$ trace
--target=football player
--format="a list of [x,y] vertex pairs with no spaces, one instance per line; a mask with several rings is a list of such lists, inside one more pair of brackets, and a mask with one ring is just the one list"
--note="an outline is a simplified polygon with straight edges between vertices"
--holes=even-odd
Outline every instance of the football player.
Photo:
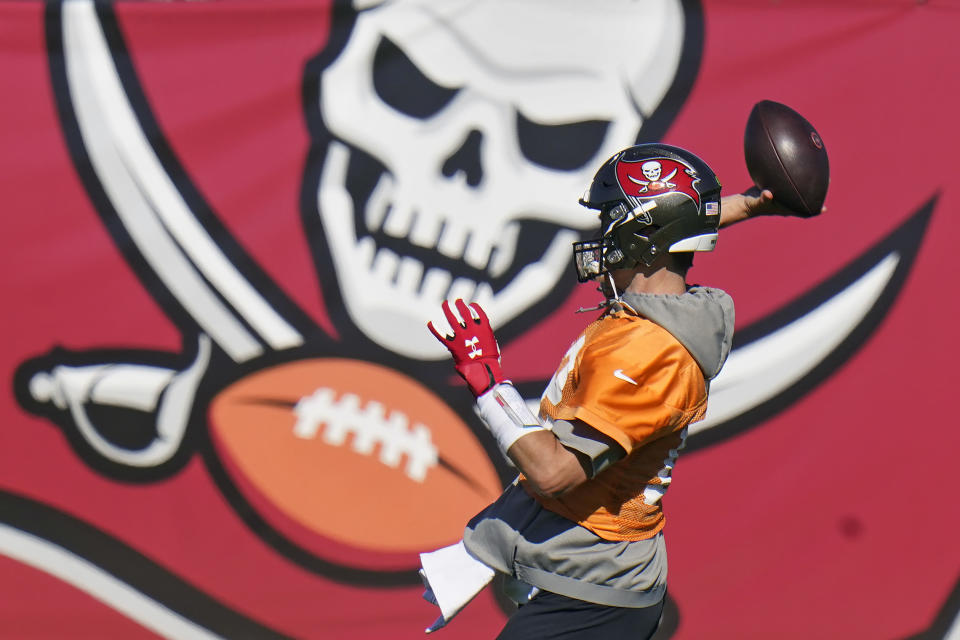
[[[719,372],[731,348],[734,324],[733,299],[720,289],[688,285],[686,277],[694,252],[713,250],[719,228],[756,215],[790,213],[775,205],[769,190],[721,198],[718,178],[705,162],[687,150],[663,144],[641,144],[622,150],[603,164],[579,202],[599,214],[600,234],[595,240],[574,243],[574,261],[580,282],[597,281],[606,297],[603,314],[587,326],[560,361],[534,416],[501,368],[499,348],[483,309],[460,300],[442,305],[449,328],[428,324],[430,331],[450,350],[457,370],[475,396],[478,410],[500,447],[521,473],[496,501],[468,522],[461,546],[470,559],[506,575],[511,594],[522,605],[508,621],[499,639],[651,637],[658,627],[666,591],[667,567],[661,500],[672,482],[672,472],[690,425],[705,415],[710,382]],[[439,596],[436,584],[427,583],[429,596]]]

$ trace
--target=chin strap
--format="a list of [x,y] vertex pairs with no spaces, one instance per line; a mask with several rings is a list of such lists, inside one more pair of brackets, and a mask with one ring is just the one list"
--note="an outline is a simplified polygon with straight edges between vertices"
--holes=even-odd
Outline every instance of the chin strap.
[[[604,275],[605,275],[611,291],[612,291],[612,296],[608,296],[605,301],[593,307],[588,308],[582,307],[578,308],[576,313],[589,312],[607,308],[615,304],[623,304],[619,293],[612,276],[608,271]],[[603,291],[601,286],[598,290]]]

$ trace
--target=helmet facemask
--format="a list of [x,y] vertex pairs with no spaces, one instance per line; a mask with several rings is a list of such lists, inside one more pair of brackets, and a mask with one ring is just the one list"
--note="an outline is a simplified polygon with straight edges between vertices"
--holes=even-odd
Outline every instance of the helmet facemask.
[[636,265],[636,261],[628,258],[619,242],[619,234],[614,233],[618,226],[624,222],[631,213],[623,201],[604,208],[601,212],[600,217],[601,237],[590,240],[574,243],[574,263],[579,283],[586,282],[607,273],[612,269],[630,268]]

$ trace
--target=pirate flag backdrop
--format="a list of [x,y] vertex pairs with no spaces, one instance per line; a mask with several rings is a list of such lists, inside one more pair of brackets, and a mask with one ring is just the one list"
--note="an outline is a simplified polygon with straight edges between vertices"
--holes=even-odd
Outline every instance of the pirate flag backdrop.
[[[0,258],[5,303],[0,486],[0,634],[5,637],[332,638],[419,638],[436,613],[420,596],[418,553],[454,543],[465,523],[513,477],[425,325],[444,298],[477,299],[495,323],[506,368],[526,398],[535,401],[571,340],[589,318],[574,311],[599,300],[591,285],[576,287],[570,244],[595,232],[596,217],[576,203],[597,167],[612,153],[638,141],[662,141],[694,150],[717,170],[727,194],[749,187],[741,145],[750,106],[766,98],[791,105],[815,123],[831,153],[832,181],[826,213],[814,219],[769,218],[724,229],[715,253],[697,257],[692,280],[727,289],[739,305],[735,348],[713,388],[707,418],[692,428],[666,506],[671,565],[670,598],[660,638],[956,638],[960,606],[956,450],[953,325],[960,308],[949,287],[958,221],[956,56],[943,54],[959,7],[951,1],[835,2],[824,8],[795,1],[431,2],[426,0],[145,2],[68,1],[0,4],[0,57],[6,89],[0,112],[5,233]],[[506,614],[493,589],[485,590],[443,633],[453,638],[493,638]],[[648,190],[685,177],[664,166],[637,169],[637,184]]]

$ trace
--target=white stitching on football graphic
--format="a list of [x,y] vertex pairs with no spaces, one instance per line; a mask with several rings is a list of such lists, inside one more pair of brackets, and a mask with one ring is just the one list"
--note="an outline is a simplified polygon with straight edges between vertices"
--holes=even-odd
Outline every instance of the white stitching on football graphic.
[[409,427],[410,421],[404,413],[394,410],[387,416],[385,407],[377,401],[369,401],[363,407],[357,394],[345,393],[339,400],[335,399],[335,390],[328,388],[319,388],[314,393],[299,400],[294,409],[297,419],[293,432],[299,438],[310,439],[315,437],[321,425],[325,426],[322,433],[323,442],[336,446],[344,446],[348,435],[352,435],[352,449],[359,454],[370,455],[379,443],[379,460],[387,466],[398,467],[403,456],[406,456],[405,474],[413,480],[422,483],[425,479],[428,470],[438,464],[438,450],[432,442],[430,428],[418,422]]

